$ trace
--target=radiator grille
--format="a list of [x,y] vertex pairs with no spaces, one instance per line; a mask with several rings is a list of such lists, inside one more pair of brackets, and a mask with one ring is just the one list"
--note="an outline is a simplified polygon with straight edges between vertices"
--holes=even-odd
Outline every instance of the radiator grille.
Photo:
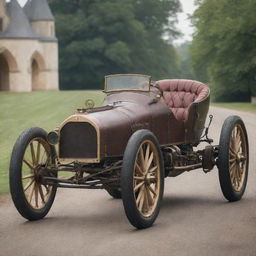
[[74,159],[93,158],[97,158],[97,133],[94,127],[90,123],[84,122],[71,122],[66,124],[61,130],[60,133],[60,158],[70,158]]

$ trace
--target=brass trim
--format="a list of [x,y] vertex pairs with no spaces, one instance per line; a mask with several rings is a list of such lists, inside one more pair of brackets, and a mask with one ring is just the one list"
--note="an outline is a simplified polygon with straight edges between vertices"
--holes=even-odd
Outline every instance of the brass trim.
[[[103,93],[104,91],[104,93],[119,92],[127,92],[131,91],[142,92],[150,92],[150,88],[152,77],[152,76],[140,74],[116,74],[112,75],[109,75],[105,76],[104,87]],[[149,83],[148,90],[136,89],[128,89],[120,90],[122,89],[118,90],[107,90],[107,85],[106,81],[108,77],[116,77],[119,76],[137,76],[149,78]]]
[[[60,158],[59,156],[58,160],[61,162],[65,162],[69,161],[73,162],[73,161],[77,162],[88,163],[99,163],[101,159],[100,158],[100,131],[98,126],[94,121],[83,115],[79,114],[74,114],[65,120],[60,127],[59,132],[60,132],[63,127],[68,123],[73,122],[87,122],[91,124],[95,129],[97,134],[97,158]],[[60,144],[59,142],[58,147],[59,153],[60,151]]]

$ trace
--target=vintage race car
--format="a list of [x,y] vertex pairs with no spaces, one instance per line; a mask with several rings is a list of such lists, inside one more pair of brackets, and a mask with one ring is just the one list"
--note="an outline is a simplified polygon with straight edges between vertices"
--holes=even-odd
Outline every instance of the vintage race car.
[[[205,126],[210,100],[210,90],[205,84],[190,80],[164,80],[152,82],[150,77],[145,75],[125,74],[105,76],[105,91],[106,95],[103,105],[95,108],[92,101],[87,101],[88,108],[78,109],[76,113],[65,120],[60,126],[48,134],[43,129],[36,127],[24,131],[17,140],[12,153],[10,165],[10,189],[13,201],[20,214],[28,220],[37,220],[43,218],[51,208],[58,187],[68,188],[105,189],[113,198],[122,198],[125,212],[131,224],[137,228],[146,228],[151,226],[157,217],[159,212],[164,189],[164,177],[176,177],[184,172],[200,168],[206,173],[210,171],[217,165],[219,172],[219,178],[222,191],[226,199],[230,201],[236,201],[241,199],[244,193],[247,181],[249,154],[247,133],[243,122],[239,116],[231,116],[226,119],[222,128],[219,145],[213,145],[213,140],[208,137],[208,132],[212,119],[211,115],[208,127]],[[208,143],[204,149],[195,149],[202,142]]]

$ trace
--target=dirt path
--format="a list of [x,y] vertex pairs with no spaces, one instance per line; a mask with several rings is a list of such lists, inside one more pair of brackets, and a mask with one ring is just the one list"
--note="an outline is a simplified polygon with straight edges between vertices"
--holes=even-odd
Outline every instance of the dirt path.
[[111,199],[105,191],[59,190],[54,204],[48,216],[43,220],[35,222],[27,222],[19,216],[9,198],[0,200],[0,256],[31,256],[58,255],[77,256],[81,255],[92,256],[124,256],[128,255],[139,256],[153,256],[212,255],[232,255],[256,256],[256,115],[219,108],[213,108],[209,111],[215,116],[209,135],[214,138],[216,145],[218,143],[221,126],[224,120],[228,115],[237,114],[243,117],[248,130],[250,142],[250,171],[247,190],[242,201],[235,203],[227,203],[221,193],[216,169],[208,174],[198,171],[187,173],[175,178],[166,178],[164,199],[160,214],[154,226],[150,229],[138,231],[130,226],[124,214],[121,201]]

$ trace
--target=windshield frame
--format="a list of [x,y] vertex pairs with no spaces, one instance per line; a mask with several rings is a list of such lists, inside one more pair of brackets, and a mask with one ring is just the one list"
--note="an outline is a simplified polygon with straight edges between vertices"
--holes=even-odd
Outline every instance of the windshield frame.
[[[107,93],[116,92],[130,92],[128,91],[137,92],[135,91],[142,92],[150,92],[150,88],[151,82],[152,77],[148,75],[140,74],[112,74],[114,75],[109,75],[105,76],[104,88],[103,92]],[[149,82],[148,84],[148,88],[146,89],[124,89],[108,90],[107,87],[107,78],[112,77],[117,77],[120,76],[118,77],[123,76],[136,76],[148,78]]]

